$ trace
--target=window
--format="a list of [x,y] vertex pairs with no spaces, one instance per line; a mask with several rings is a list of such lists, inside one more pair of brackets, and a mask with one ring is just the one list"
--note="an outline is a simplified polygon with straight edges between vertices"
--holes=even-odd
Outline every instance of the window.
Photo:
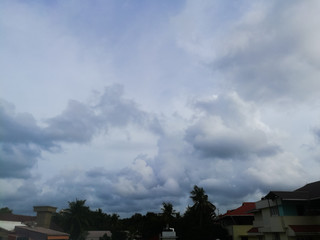
[[305,207],[302,205],[297,205],[296,208],[298,217],[299,216],[304,216],[305,214],[304,215],[305,211]]
[[273,216],[279,216],[279,211],[277,206],[273,206],[275,207],[270,207],[270,215]]

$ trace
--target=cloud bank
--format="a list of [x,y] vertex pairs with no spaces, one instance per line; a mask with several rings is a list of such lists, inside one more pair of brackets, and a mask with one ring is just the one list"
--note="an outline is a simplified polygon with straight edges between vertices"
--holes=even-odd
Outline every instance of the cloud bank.
[[0,112],[0,164],[1,206],[7,206],[20,213],[30,213],[33,205],[42,204],[65,208],[69,200],[86,199],[91,208],[100,208],[109,213],[114,212],[127,216],[136,212],[160,211],[162,202],[172,202],[175,208],[183,213],[190,201],[189,194],[195,184],[205,188],[210,200],[222,211],[239,206],[242,201],[256,201],[270,190],[290,190],[318,179],[319,165],[319,90],[319,34],[316,30],[320,20],[317,12],[319,1],[293,1],[282,3],[275,1],[218,1],[165,1],[157,2],[143,1],[136,5],[126,1],[98,1],[94,4],[85,1],[73,2],[35,2],[3,1],[0,7],[0,30],[5,36],[1,41],[0,63],[4,67],[0,74],[2,80]]

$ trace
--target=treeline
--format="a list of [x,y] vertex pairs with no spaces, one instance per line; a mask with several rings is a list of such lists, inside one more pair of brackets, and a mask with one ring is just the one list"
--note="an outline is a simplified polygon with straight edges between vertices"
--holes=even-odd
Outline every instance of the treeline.
[[174,228],[180,240],[194,240],[198,239],[205,240],[226,239],[227,234],[225,229],[214,223],[216,207],[209,201],[204,189],[195,185],[189,196],[193,202],[193,206],[188,206],[184,214],[182,215],[174,210],[173,205],[169,202],[164,202],[161,209],[161,213],[157,213],[149,212],[144,215],[137,213],[128,218],[120,219],[117,214],[108,214],[99,209],[91,211],[89,207],[85,205],[86,200],[77,200],[73,202],[69,202],[69,208],[62,210],[53,217],[53,222],[62,228],[66,232],[70,233],[70,239],[75,240],[84,240],[89,230],[110,230],[112,233],[112,239],[106,235],[100,240],[120,240],[131,239],[152,240],[157,239],[162,230],[167,226]]

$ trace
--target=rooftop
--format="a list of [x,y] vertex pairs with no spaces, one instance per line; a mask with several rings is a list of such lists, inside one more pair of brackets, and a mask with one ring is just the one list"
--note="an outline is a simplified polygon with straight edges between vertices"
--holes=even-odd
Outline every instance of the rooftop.
[[57,231],[51,229],[40,227],[35,227],[21,226],[17,226],[16,229],[17,230],[21,229],[29,231],[31,231],[48,235],[49,236],[69,236],[69,234],[63,232]]
[[224,214],[220,217],[233,216],[253,216],[252,210],[255,209],[255,203],[253,202],[244,202],[241,207],[231,210],[229,210]]
[[319,181],[307,184],[304,186],[293,191],[271,191],[263,198],[261,199],[271,199],[280,198],[284,200],[311,200],[315,199],[320,198],[320,181]]
[[13,231],[16,226],[27,226],[23,224],[19,221],[6,221],[0,220],[0,228],[1,228],[7,231]]
[[20,215],[9,213],[0,213],[0,220],[5,221],[10,221],[21,222],[25,222],[36,221],[36,216],[30,216]]

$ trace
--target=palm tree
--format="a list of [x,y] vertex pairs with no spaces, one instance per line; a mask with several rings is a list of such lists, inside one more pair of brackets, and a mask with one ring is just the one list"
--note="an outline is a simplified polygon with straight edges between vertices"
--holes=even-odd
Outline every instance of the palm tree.
[[86,200],[77,200],[77,198],[75,202],[68,202],[69,204],[69,208],[62,211],[63,217],[65,218],[66,226],[65,224],[66,229],[70,234],[70,239],[75,240],[81,240],[85,239],[87,233],[86,231],[89,225],[90,220],[90,211],[89,207],[85,206],[85,204]]
[[171,224],[173,219],[176,215],[176,211],[173,209],[173,205],[169,202],[164,202],[162,203],[163,207],[161,208],[162,212],[162,215],[164,220],[166,224]]
[[189,193],[191,193],[190,199],[191,198],[194,204],[193,206],[189,208],[190,211],[194,213],[199,222],[200,227],[202,227],[205,221],[206,222],[210,222],[216,216],[215,213],[216,208],[208,199],[208,195],[206,195],[204,189],[195,185],[193,190]]

